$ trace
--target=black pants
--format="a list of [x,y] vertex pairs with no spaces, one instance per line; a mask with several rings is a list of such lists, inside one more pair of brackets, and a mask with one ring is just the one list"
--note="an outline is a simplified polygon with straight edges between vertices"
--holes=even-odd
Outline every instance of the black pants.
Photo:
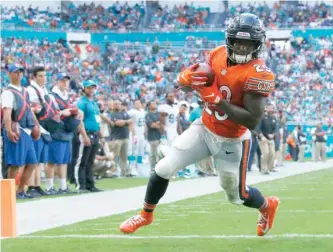
[[67,177],[70,181],[72,183],[76,182],[75,181],[75,166],[77,163],[78,158],[79,154],[80,145],[79,134],[75,132],[72,141],[72,160],[70,164],[68,164]]
[[248,166],[248,170],[251,171],[251,168],[255,154],[257,154],[258,162],[258,167],[260,172],[261,170],[261,149],[260,151],[258,140],[256,136],[252,135],[252,142],[251,149],[249,157]]
[[289,146],[289,151],[292,157],[293,161],[298,161],[298,155],[299,151],[298,144],[294,149],[291,145],[287,145]]
[[[90,140],[91,144],[90,146],[86,146],[85,147],[83,143],[80,144],[79,153],[77,164],[79,164],[78,173],[78,181],[79,189],[89,189],[95,186],[94,184],[93,169],[94,161],[99,148],[99,137],[97,132],[95,133],[87,133]],[[77,169],[77,165],[75,168]]]

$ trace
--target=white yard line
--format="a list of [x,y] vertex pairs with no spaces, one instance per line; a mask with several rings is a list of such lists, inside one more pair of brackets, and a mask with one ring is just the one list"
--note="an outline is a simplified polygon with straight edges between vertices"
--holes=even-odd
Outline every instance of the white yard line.
[[268,235],[264,237],[260,237],[255,235],[190,235],[156,236],[141,236],[119,235],[87,235],[73,234],[71,235],[64,235],[48,236],[50,235],[42,236],[38,235],[34,236],[35,235],[29,236],[21,236],[18,238],[25,239],[58,239],[62,238],[93,239],[144,239],[148,240],[153,239],[198,239],[196,238],[205,239],[284,239],[297,238],[301,238],[310,239],[308,238],[317,239],[333,239],[333,234],[288,234],[272,235]]
[[[146,186],[138,187],[120,190],[107,191],[94,194],[86,194],[73,197],[64,197],[27,202],[17,204],[17,214],[18,234],[21,235],[49,229],[92,219],[123,213],[141,208],[145,194]],[[209,177],[200,179],[171,182],[166,194],[159,204],[164,204],[218,192],[221,191],[217,177]],[[333,167],[333,160],[329,160],[324,163],[315,163],[311,162],[303,163],[288,163],[276,173],[266,176],[261,175],[256,172],[252,172],[248,174],[247,183],[249,185],[261,182],[270,181],[290,176],[329,168]]]

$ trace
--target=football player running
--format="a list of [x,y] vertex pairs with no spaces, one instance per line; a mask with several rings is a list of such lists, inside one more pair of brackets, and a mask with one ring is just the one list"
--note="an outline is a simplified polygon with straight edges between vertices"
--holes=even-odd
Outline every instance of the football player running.
[[201,118],[194,122],[182,135],[178,137],[168,153],[155,167],[155,171],[150,178],[147,188],[143,209],[138,215],[127,220],[120,225],[120,230],[125,233],[133,233],[140,227],[151,224],[153,220],[153,212],[156,206],[167,190],[169,180],[175,172],[208,157],[213,155],[221,186],[224,190],[227,199],[231,204],[242,205],[259,210],[259,218],[257,224],[257,235],[263,236],[272,228],[276,211],[279,205],[279,199],[275,197],[264,197],[258,189],[246,185],[246,175],[251,144],[251,134],[249,130],[253,130],[263,115],[266,99],[274,88],[274,74],[267,68],[263,59],[259,58],[260,53],[265,43],[265,28],[257,16],[249,13],[243,13],[232,20],[227,29],[226,47],[221,45],[210,52],[207,62],[211,67],[215,74],[214,82],[210,85],[205,85],[208,79],[207,73],[198,71],[199,63],[191,66],[183,71],[178,78],[180,85],[192,88],[197,91],[201,98],[206,104]]

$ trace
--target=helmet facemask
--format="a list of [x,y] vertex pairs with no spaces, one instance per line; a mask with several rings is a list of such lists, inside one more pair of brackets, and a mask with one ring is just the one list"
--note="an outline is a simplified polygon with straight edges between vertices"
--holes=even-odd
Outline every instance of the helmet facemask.
[[247,63],[252,60],[257,58],[262,48],[262,42],[257,40],[245,39],[236,38],[228,37],[227,40],[228,56],[231,61],[238,64],[243,64]]

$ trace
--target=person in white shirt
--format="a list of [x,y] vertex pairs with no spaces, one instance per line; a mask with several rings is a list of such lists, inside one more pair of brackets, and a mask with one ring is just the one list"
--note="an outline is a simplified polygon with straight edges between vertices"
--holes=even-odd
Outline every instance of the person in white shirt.
[[[46,181],[46,192],[50,194],[62,194],[71,193],[67,186],[67,164],[71,162],[72,152],[71,141],[73,137],[73,132],[68,129],[67,120],[74,120],[72,112],[69,107],[61,107],[56,100],[54,95],[48,92],[45,86],[40,82],[38,86],[31,86],[35,92],[34,94],[42,107],[43,107],[42,111],[36,114],[40,124],[51,134],[42,134],[44,140],[49,141],[49,146],[47,161],[47,166],[45,167]],[[57,76],[57,84],[62,83],[67,86],[70,77],[64,73],[59,73]],[[54,187],[54,181],[55,171],[58,175],[59,179],[59,189],[57,192]]]
[[137,100],[134,101],[134,108],[129,111],[128,112],[129,116],[133,119],[134,124],[133,122],[132,142],[129,144],[132,145],[132,149],[131,147],[132,153],[130,155],[129,160],[135,160],[136,162],[136,169],[138,174],[143,175],[147,173],[142,170],[143,168],[143,159],[145,146],[146,142],[145,137],[145,120],[146,112],[143,108],[142,110],[142,105],[141,101],[137,99]]
[[174,104],[175,98],[175,97],[174,93],[170,92],[166,94],[166,104],[163,104],[158,107],[158,112],[160,113],[161,119],[161,123],[163,126],[162,134],[164,134],[166,138],[169,145],[171,146],[171,145],[177,137],[178,136],[177,129],[178,124],[177,119],[177,117],[179,110],[178,106]]
[[3,136],[5,160],[6,166],[8,166],[8,170],[7,179],[16,179],[19,172],[19,168],[24,168],[20,178],[20,182],[17,189],[16,198],[21,199],[34,198],[34,196],[24,192],[24,188],[38,164],[33,142],[33,136],[36,140],[40,137],[39,124],[31,109],[29,102],[29,96],[25,88],[20,86],[24,70],[20,65],[12,64],[7,67],[10,81],[8,88],[4,90],[1,97],[4,123]]
[[[35,196],[41,196],[50,195],[41,188],[41,173],[43,165],[47,163],[48,161],[49,144],[52,139],[49,132],[45,130],[42,126],[40,126],[41,136],[38,140],[34,140],[34,146],[36,154],[37,160],[39,164],[33,172],[31,177],[28,183],[28,190],[27,192]],[[33,80],[30,81],[31,85],[27,87],[31,105],[34,109],[35,113],[38,114],[41,112],[42,106],[41,102],[44,104],[45,100],[44,96],[48,94],[48,92],[45,86],[46,82],[46,72],[44,67],[35,67],[32,72],[33,76]],[[37,91],[41,96],[42,101],[40,101]]]

